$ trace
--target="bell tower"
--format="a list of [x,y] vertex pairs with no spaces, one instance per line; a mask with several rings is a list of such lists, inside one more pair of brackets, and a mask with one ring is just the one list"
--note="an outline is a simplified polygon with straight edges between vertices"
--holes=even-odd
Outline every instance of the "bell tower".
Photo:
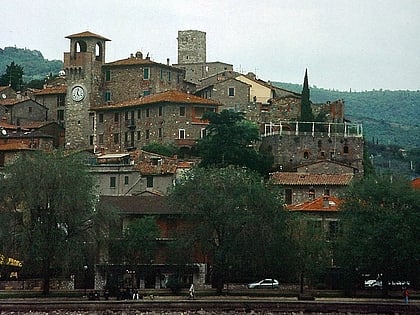
[[66,99],[65,122],[66,133],[65,138],[65,149],[93,149],[94,138],[94,115],[91,113],[90,108],[102,102],[102,96],[100,92],[100,88],[102,80],[102,66],[105,62],[105,44],[109,39],[87,31],[67,36],[70,41],[70,52],[64,52],[64,67],[66,74],[67,90]]

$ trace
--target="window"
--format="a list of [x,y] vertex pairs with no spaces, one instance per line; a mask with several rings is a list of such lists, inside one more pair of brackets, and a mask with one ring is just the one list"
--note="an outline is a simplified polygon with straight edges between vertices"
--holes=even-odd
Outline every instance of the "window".
[[309,152],[305,151],[304,154],[304,159],[308,159],[309,157]]
[[105,81],[110,81],[111,79],[111,71],[110,70],[106,70],[105,73]]
[[113,134],[114,144],[118,144],[119,142],[119,133],[115,133]]
[[233,87],[229,87],[228,90],[228,96],[231,97],[235,96],[235,88]]
[[309,200],[314,200],[315,198],[315,190],[312,186],[311,188],[309,188],[308,194]]
[[141,112],[140,108],[137,112],[137,118],[140,119],[141,119]]
[[163,80],[163,69],[161,69],[160,72],[160,80]]
[[111,92],[109,91],[105,91],[104,98],[105,98],[105,102],[107,102],[111,101]]
[[140,140],[141,138],[141,131],[137,131],[137,140]]
[[171,81],[171,71],[168,71],[168,81]]
[[206,128],[201,128],[200,134],[200,138],[204,138],[206,135]]
[[150,109],[148,108],[146,108],[146,117],[150,117]]
[[128,143],[128,137],[129,139],[128,134],[128,132],[125,132],[124,137],[125,144],[126,143]]
[[99,123],[103,123],[104,121],[104,114],[103,113],[99,113],[98,118]]
[[185,129],[179,129],[179,139],[185,139]]
[[149,140],[150,136],[150,131],[148,128],[145,132],[145,136],[146,140]]
[[144,90],[143,92],[143,96],[147,96],[151,94],[151,91],[149,90]]
[[60,121],[64,121],[64,110],[57,110],[57,120]]
[[158,128],[158,134],[159,138],[162,138],[163,135],[162,128]]
[[148,68],[144,68],[143,71],[143,79],[145,80],[149,80],[150,76],[150,69]]
[[124,185],[129,185],[129,176],[125,175],[127,176],[124,176]]
[[90,146],[93,146],[94,142],[94,137],[95,136],[91,135],[89,137],[89,142]]
[[30,105],[28,109],[29,113],[32,113],[32,107]]
[[99,134],[98,137],[98,143],[101,145],[105,144],[104,143],[104,134]]
[[285,203],[289,205],[290,204],[292,204],[292,189],[285,189]]
[[146,182],[147,188],[152,188],[153,186],[153,176],[147,176],[146,178],[147,184]]
[[118,123],[119,121],[119,113],[114,113],[114,122]]
[[328,227],[327,240],[329,240],[331,241],[336,239],[339,233],[339,222],[337,221],[329,221],[328,223]]
[[186,112],[186,110],[185,106],[181,106],[179,109],[179,116],[185,116]]
[[158,113],[159,116],[163,116],[163,107],[161,106],[159,106]]
[[343,152],[344,154],[348,154],[349,153],[349,149],[348,145],[345,145],[343,148]]
[[116,178],[115,176],[111,176],[110,179],[110,188],[116,188]]
[[61,107],[65,106],[65,95],[61,94],[59,95],[57,95],[57,107]]

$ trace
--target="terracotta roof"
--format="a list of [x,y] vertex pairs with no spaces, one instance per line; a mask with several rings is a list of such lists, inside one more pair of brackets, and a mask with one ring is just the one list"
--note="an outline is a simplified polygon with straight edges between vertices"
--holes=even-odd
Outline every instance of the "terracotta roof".
[[132,100],[116,103],[99,105],[91,108],[93,110],[102,110],[122,108],[130,107],[134,107],[142,105],[147,105],[157,103],[169,103],[188,104],[209,105],[218,106],[221,104],[216,101],[199,97],[194,95],[179,91],[175,90],[172,90],[164,92],[141,97]]
[[46,88],[39,90],[38,90],[33,94],[36,95],[40,95],[59,94],[66,94],[67,90],[67,86],[63,85],[59,85],[59,86],[46,87]]
[[420,189],[420,177],[413,179],[412,182],[412,187],[416,189]]
[[29,122],[22,123],[20,127],[24,129],[37,129],[43,127],[47,125],[53,124],[60,125],[56,122],[52,121],[27,121]]
[[274,181],[275,184],[284,185],[332,185],[344,186],[349,184],[353,178],[353,174],[313,174],[290,172],[277,172],[275,173],[271,173],[271,177]]
[[[339,198],[332,196],[322,196],[313,200],[297,204],[287,206],[287,209],[291,211],[316,211],[329,212],[334,211],[332,212],[338,211],[338,207],[342,202]],[[326,198],[325,200],[323,199]]]
[[110,41],[110,39],[108,39],[100,35],[93,33],[89,31],[85,31],[85,32],[78,33],[66,36],[65,38],[69,38],[70,39],[75,38],[79,38],[92,37],[101,39],[106,41]]
[[0,86],[0,92],[6,90],[10,88],[10,86]]
[[167,203],[167,198],[162,196],[145,196],[142,195],[138,196],[100,196],[100,204],[102,207],[107,205],[111,205],[115,207],[120,211],[125,214],[142,214],[147,215],[172,214],[177,213],[170,209]]
[[152,61],[148,58],[145,59],[136,57],[131,57],[129,58],[123,59],[107,63],[103,66],[112,66],[131,65],[137,65],[150,64],[154,64],[165,65],[163,64],[157,63],[153,61]]

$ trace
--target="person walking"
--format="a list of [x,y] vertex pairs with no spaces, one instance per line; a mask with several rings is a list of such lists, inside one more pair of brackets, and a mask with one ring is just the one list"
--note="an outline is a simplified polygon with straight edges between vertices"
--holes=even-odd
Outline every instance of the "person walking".
[[403,291],[403,295],[405,304],[408,304],[409,298],[409,294],[408,289],[406,286]]
[[195,293],[194,284],[192,283],[189,290],[189,298],[194,299],[195,297]]

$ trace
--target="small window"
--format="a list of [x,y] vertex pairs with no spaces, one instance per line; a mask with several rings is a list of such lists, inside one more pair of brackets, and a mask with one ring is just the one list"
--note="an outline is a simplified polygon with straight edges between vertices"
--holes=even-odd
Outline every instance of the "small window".
[[143,96],[147,96],[151,94],[151,91],[149,90],[144,90],[143,92]]
[[349,149],[348,145],[345,145],[343,148],[343,152],[344,154],[348,154],[349,153]]
[[103,145],[104,143],[104,134],[99,134],[98,137],[98,141],[99,145]]
[[305,151],[304,154],[304,159],[308,159],[309,157],[309,152]]
[[129,176],[125,175],[127,176],[124,176],[124,185],[129,185]]
[[315,198],[315,190],[314,188],[310,188],[308,192],[309,201],[310,200],[314,200]]
[[104,114],[103,113],[99,113],[98,118],[99,123],[103,123],[104,121]]
[[94,137],[95,136],[91,135],[89,137],[89,142],[90,146],[93,146],[94,142]]
[[126,144],[128,141],[129,135],[128,137],[128,132],[125,132],[124,136],[124,140]]
[[337,237],[339,233],[339,222],[337,221],[329,221],[328,226],[328,230],[327,239],[331,241],[337,239]]
[[111,79],[111,71],[110,70],[106,70],[105,73],[105,81],[110,81]]
[[32,113],[32,107],[30,105],[28,109],[29,113]]
[[146,117],[150,117],[150,109],[148,108],[146,108]]
[[59,95],[57,95],[57,107],[61,107],[65,106],[65,95],[61,94]]
[[231,97],[235,96],[235,88],[233,87],[229,87],[228,90],[228,96]]
[[200,138],[204,138],[206,135],[206,128],[201,128],[200,134]]
[[179,139],[185,139],[185,129],[179,129]]
[[159,138],[162,138],[163,134],[162,128],[158,128],[158,134]]
[[113,134],[114,144],[118,144],[119,142],[119,133],[115,133]]
[[146,140],[149,140],[150,138],[150,131],[148,128],[145,132],[145,136]]
[[114,113],[114,122],[117,123],[119,122],[119,113]]
[[112,176],[110,178],[110,188],[116,188],[116,177]]
[[163,71],[164,73],[163,69],[160,69],[160,80],[163,80]]
[[154,180],[153,176],[147,176],[146,179],[147,183],[145,184],[147,184],[147,188],[152,188],[154,183],[153,182],[153,178]]
[[171,81],[171,71],[168,71],[168,81]]
[[104,94],[105,102],[107,102],[111,101],[111,92],[109,91],[105,91],[105,96]]
[[179,113],[179,117],[180,116],[184,117],[186,113],[186,109],[185,106],[182,106],[178,109],[180,109]]
[[148,68],[144,68],[143,71],[143,79],[145,80],[149,80],[150,76],[150,69]]
[[292,189],[287,189],[289,188],[285,189],[285,203],[289,205],[290,204],[292,204]]
[[141,131],[137,131],[137,140],[140,140],[141,138]]
[[64,119],[64,110],[57,110],[57,120],[59,121],[63,121]]
[[137,118],[140,119],[141,119],[141,110],[138,110],[137,113]]
[[163,106],[159,106],[158,113],[158,114],[160,117],[163,116]]

